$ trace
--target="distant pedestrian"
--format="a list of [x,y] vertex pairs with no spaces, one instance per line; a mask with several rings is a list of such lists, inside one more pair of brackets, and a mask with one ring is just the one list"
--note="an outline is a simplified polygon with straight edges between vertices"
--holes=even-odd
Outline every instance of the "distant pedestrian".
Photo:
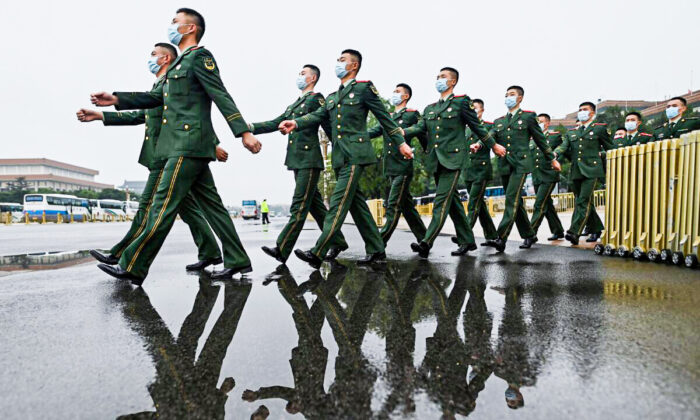
[[262,222],[263,226],[264,224],[268,224],[270,223],[269,218],[269,209],[266,198],[264,199],[261,204]]

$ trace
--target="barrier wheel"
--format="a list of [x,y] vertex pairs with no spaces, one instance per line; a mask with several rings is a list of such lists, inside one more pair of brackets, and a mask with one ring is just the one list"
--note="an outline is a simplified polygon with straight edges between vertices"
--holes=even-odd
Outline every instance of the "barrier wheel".
[[629,252],[626,247],[622,246],[620,246],[617,251],[617,255],[620,257],[625,258],[629,256]]
[[645,258],[646,256],[642,249],[639,247],[635,247],[633,250],[632,255],[635,260],[641,260]]
[[605,245],[604,251],[604,255],[609,256],[614,256],[615,254],[615,249],[610,245]]
[[696,255],[689,255],[685,257],[685,266],[689,268],[696,268],[698,264],[698,259]]
[[683,264],[684,262],[684,256],[682,252],[675,252],[672,254],[671,261],[672,263],[679,266]]
[[649,260],[650,261],[655,262],[659,262],[659,258],[660,256],[658,251],[654,249],[650,249],[647,253],[647,257]]
[[601,244],[596,244],[594,248],[594,253],[597,255],[602,255],[604,250],[604,246]]
[[666,263],[671,263],[672,253],[672,251],[668,249],[662,249],[660,253],[660,261]]

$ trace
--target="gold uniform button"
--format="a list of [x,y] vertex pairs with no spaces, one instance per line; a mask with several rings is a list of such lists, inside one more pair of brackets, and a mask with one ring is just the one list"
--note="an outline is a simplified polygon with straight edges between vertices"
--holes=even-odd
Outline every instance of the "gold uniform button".
[[388,143],[389,146],[392,146],[392,143]]
[[306,146],[303,148],[308,149],[308,145],[304,145]]
[[510,131],[511,129],[512,128],[508,128],[507,131]]
[[162,121],[163,124],[166,124],[167,123],[167,119],[164,118]]
[[166,93],[165,91],[164,96],[166,96],[167,98],[168,94],[167,91]]
[[511,152],[509,151],[507,151],[508,156]]
[[487,164],[486,163],[486,162],[482,162],[482,166]]
[[437,148],[439,146],[436,144],[435,143],[434,148]]
[[149,140],[149,136],[145,136],[145,140]]
[[511,137],[509,136],[507,136],[508,141]]
[[293,144],[293,140],[292,142],[290,139],[289,144]]
[[507,147],[510,147],[512,145],[509,143],[507,143]]
[[337,135],[337,138],[340,139],[341,139],[341,135]]
[[388,151],[387,154],[391,154],[391,151]]
[[189,130],[190,126],[187,124],[185,124],[184,127],[185,130]]
[[168,108],[168,107],[166,104],[164,107],[164,110],[167,110]]
[[441,120],[441,117],[436,118],[439,120]]
[[459,149],[457,148],[456,147],[455,152],[459,152]]
[[578,161],[581,161],[583,159],[579,158],[578,157]]
[[337,108],[340,108],[342,106],[339,104],[338,103]]
[[438,130],[441,128],[438,126],[435,128]]
[[340,113],[339,115],[338,113],[337,118],[340,119],[341,117]]
[[539,165],[534,166],[537,168],[539,168]]
[[145,116],[146,121],[149,117],[148,115],[145,115]]
[[436,134],[436,138],[439,138],[439,136],[440,135]]
[[340,129],[341,127],[341,125],[337,125],[337,129]]
[[363,142],[363,139],[361,138],[358,139],[359,142]]

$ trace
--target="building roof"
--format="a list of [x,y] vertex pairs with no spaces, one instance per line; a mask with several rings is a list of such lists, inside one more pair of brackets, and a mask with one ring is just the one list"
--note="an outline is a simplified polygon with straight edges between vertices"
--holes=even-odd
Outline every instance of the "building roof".
[[45,158],[29,158],[27,159],[0,159],[0,165],[42,165],[54,167],[69,170],[88,175],[98,175],[99,171],[65,163]]
[[105,184],[68,177],[59,176],[51,174],[30,174],[26,175],[0,175],[0,181],[16,181],[18,177],[24,178],[27,181],[44,181],[61,182],[75,185],[105,189],[111,189],[115,187],[110,184]]

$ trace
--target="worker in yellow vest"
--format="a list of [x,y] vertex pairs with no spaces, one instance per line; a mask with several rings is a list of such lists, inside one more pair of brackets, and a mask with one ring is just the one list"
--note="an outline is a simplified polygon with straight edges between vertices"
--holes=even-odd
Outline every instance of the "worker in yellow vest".
[[269,218],[269,209],[268,204],[266,199],[264,199],[261,204],[262,222],[263,226],[264,224],[268,224],[270,223]]

